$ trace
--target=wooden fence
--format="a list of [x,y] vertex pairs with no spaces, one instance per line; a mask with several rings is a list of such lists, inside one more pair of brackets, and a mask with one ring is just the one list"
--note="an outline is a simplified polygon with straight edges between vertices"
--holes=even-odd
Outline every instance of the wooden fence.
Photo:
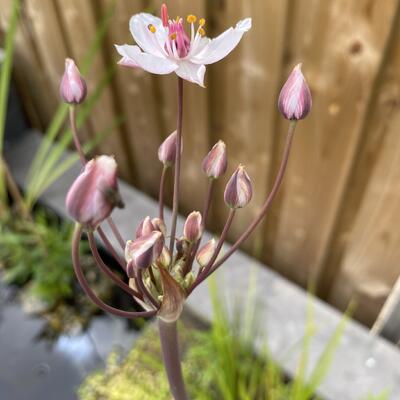
[[[269,189],[280,159],[287,123],[277,112],[276,101],[281,86],[293,66],[301,61],[312,91],[314,106],[310,116],[299,124],[288,172],[282,189],[266,222],[246,245],[246,250],[258,256],[282,274],[304,286],[311,279],[316,282],[318,294],[343,310],[353,296],[359,299],[357,318],[368,324],[372,323],[400,272],[400,10],[400,0],[191,0],[172,0],[168,3],[171,14],[184,16],[190,13],[207,18],[207,33],[212,36],[247,16],[253,17],[253,27],[229,58],[207,68],[206,90],[191,84],[185,84],[184,153],[181,211],[201,209],[206,182],[198,166],[212,144],[221,139],[227,143],[229,154],[229,175],[240,161],[246,165],[254,185],[254,197],[251,206],[239,212],[229,238],[234,239],[257,212]],[[17,41],[15,75],[29,117],[33,125],[44,129],[58,105],[58,87],[66,55],[81,61],[102,17],[111,4],[111,0],[25,0]],[[175,129],[176,99],[174,76],[156,77],[142,71],[118,68],[114,78],[99,100],[82,134],[89,137],[102,130],[118,115],[125,115],[125,121],[100,147],[99,151],[116,154],[123,177],[152,196],[157,195],[160,168],[155,152],[163,138]],[[146,8],[157,13],[160,1],[117,0],[109,32],[87,78],[91,90],[118,58],[112,44],[133,43],[128,28],[129,16]],[[220,229],[228,213],[222,199],[224,182],[219,182],[212,212],[212,229]],[[4,27],[7,20],[10,0],[0,0],[1,23]]]

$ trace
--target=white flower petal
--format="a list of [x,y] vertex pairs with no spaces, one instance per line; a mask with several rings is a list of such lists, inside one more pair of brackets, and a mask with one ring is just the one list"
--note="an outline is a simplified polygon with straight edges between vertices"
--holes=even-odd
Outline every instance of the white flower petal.
[[142,52],[138,46],[125,45],[119,46],[120,45],[115,45],[118,52],[123,58],[121,61],[124,65],[130,64],[130,66],[136,65],[141,68],[151,73],[163,75],[164,74],[168,74],[176,70],[179,66],[174,62],[166,58],[159,57],[149,54]]
[[[164,45],[168,37],[168,33],[162,23],[161,19],[146,13],[140,13],[131,17],[129,25],[131,33],[136,43],[141,47],[144,52],[160,57],[166,56],[166,53],[164,49]],[[153,25],[156,30],[153,34],[149,29],[149,25]]]
[[175,71],[178,76],[184,79],[193,83],[196,83],[204,88],[204,76],[207,68],[203,65],[195,64],[188,61],[183,60],[179,62],[179,68]]
[[209,44],[205,49],[195,56],[191,58],[190,62],[191,61],[198,64],[211,64],[217,62],[225,57],[237,46],[241,39],[244,33],[248,31],[251,27],[251,18],[247,18],[238,22],[235,28],[230,28],[216,38],[211,40]]

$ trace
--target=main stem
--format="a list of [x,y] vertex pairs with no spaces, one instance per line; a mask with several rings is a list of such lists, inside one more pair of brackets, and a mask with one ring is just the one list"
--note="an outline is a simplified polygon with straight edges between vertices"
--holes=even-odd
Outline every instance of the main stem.
[[188,400],[188,396],[185,387],[182,372],[179,354],[177,326],[177,322],[164,322],[160,318],[158,323],[159,327],[159,332],[164,364],[168,379],[171,393],[174,399],[175,400]]
[[177,131],[176,154],[175,164],[174,181],[173,204],[172,216],[171,231],[170,244],[169,249],[172,257],[173,254],[175,238],[178,212],[179,188],[180,180],[181,149],[182,137],[182,128],[183,106],[183,79],[178,77],[178,103],[177,126]]

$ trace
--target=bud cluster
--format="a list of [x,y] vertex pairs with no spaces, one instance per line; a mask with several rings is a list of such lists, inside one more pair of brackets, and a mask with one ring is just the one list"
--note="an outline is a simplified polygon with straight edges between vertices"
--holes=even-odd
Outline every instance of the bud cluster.
[[[161,319],[168,322],[175,321],[181,313],[185,297],[216,268],[215,264],[230,225],[237,210],[246,207],[251,201],[253,192],[251,180],[244,166],[240,163],[227,182],[224,191],[224,200],[229,210],[227,221],[219,240],[212,239],[201,245],[201,243],[211,202],[212,189],[215,181],[226,173],[228,166],[226,145],[221,139],[214,145],[202,161],[201,168],[209,182],[209,191],[203,213],[194,210],[187,216],[182,231],[176,234],[175,227],[168,232],[163,215],[163,193],[165,174],[169,167],[178,168],[183,147],[178,150],[178,143],[183,143],[177,130],[170,134],[158,148],[158,157],[163,166],[160,188],[159,216],[155,218],[145,217],[138,225],[133,238],[125,243],[125,271],[137,300],[148,310],[154,310]],[[66,206],[69,214],[79,225],[90,232],[99,228],[100,224],[109,216],[115,207],[122,207],[123,203],[118,190],[117,165],[113,157],[102,155],[91,160],[85,164],[83,170],[72,184],[66,198]],[[301,71],[301,63],[293,69],[279,96],[278,108],[286,119],[295,121],[305,118],[311,109],[312,101],[309,88]],[[87,93],[86,84],[73,60],[66,59],[65,70],[60,87],[61,98],[68,104],[77,105],[84,101]],[[256,220],[233,247],[233,251],[246,239],[265,214],[271,201],[267,200]],[[169,18],[165,5],[162,9],[162,20],[165,27]],[[278,180],[271,193],[271,198],[275,195],[281,182]],[[280,180],[287,164],[283,163],[282,171],[278,175]],[[199,264],[197,274],[192,270],[195,263]],[[170,241],[169,248],[166,242],[168,237]]]

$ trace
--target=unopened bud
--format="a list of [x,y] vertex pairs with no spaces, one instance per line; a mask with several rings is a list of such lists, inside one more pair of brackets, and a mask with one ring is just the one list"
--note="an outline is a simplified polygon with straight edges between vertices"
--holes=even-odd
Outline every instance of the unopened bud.
[[[161,162],[166,166],[170,166],[174,164],[175,162],[176,157],[177,135],[177,131],[174,131],[173,133],[168,136],[160,146],[158,150],[158,157]],[[182,145],[181,147],[181,153],[182,151]]]
[[206,243],[201,247],[196,256],[196,259],[198,263],[202,268],[206,266],[210,261],[215,252],[216,248],[216,243],[215,239],[212,239]]
[[84,79],[81,75],[73,59],[67,58],[65,61],[65,71],[61,81],[60,88],[60,95],[64,102],[71,104],[78,104],[82,103],[85,99],[87,94],[87,87],[86,83]]
[[191,213],[190,213],[185,222],[183,231],[183,235],[186,240],[192,243],[195,242],[201,238],[203,229],[202,226],[202,217],[200,213],[201,212],[195,211]]
[[239,165],[239,166],[230,179],[227,184],[225,189],[224,196],[225,203],[231,208],[235,209],[245,207],[250,201],[252,197],[252,188],[251,181],[243,165]]
[[136,238],[139,238],[143,236],[147,235],[156,230],[149,216],[147,216],[139,225],[136,230]]
[[163,220],[159,218],[154,218],[152,219],[152,223],[153,225],[155,230],[158,230],[163,233],[164,237],[166,234],[166,226]]
[[171,255],[167,247],[163,245],[163,249],[160,256],[158,260],[161,265],[166,268],[167,268],[170,266],[171,260]]
[[215,144],[211,150],[204,159],[202,163],[202,168],[207,177],[216,179],[221,176],[226,172],[227,166],[227,159],[226,146],[224,142],[220,140]]
[[278,103],[278,108],[285,118],[289,120],[299,120],[306,117],[311,109],[312,105],[312,99],[310,90],[301,70],[301,64],[298,64],[293,70],[289,76],[280,93]]
[[75,221],[87,227],[94,228],[111,214],[114,207],[124,207],[118,191],[117,172],[117,165],[113,157],[103,155],[91,160],[86,164],[82,173],[75,179],[68,192],[66,199],[66,207],[69,214]]
[[162,251],[164,243],[164,238],[161,232],[157,231],[153,231],[153,232],[147,235],[141,237],[133,241],[127,241],[125,249],[125,258],[128,263],[132,262],[133,266],[139,268],[147,268],[154,262],[158,259]]

